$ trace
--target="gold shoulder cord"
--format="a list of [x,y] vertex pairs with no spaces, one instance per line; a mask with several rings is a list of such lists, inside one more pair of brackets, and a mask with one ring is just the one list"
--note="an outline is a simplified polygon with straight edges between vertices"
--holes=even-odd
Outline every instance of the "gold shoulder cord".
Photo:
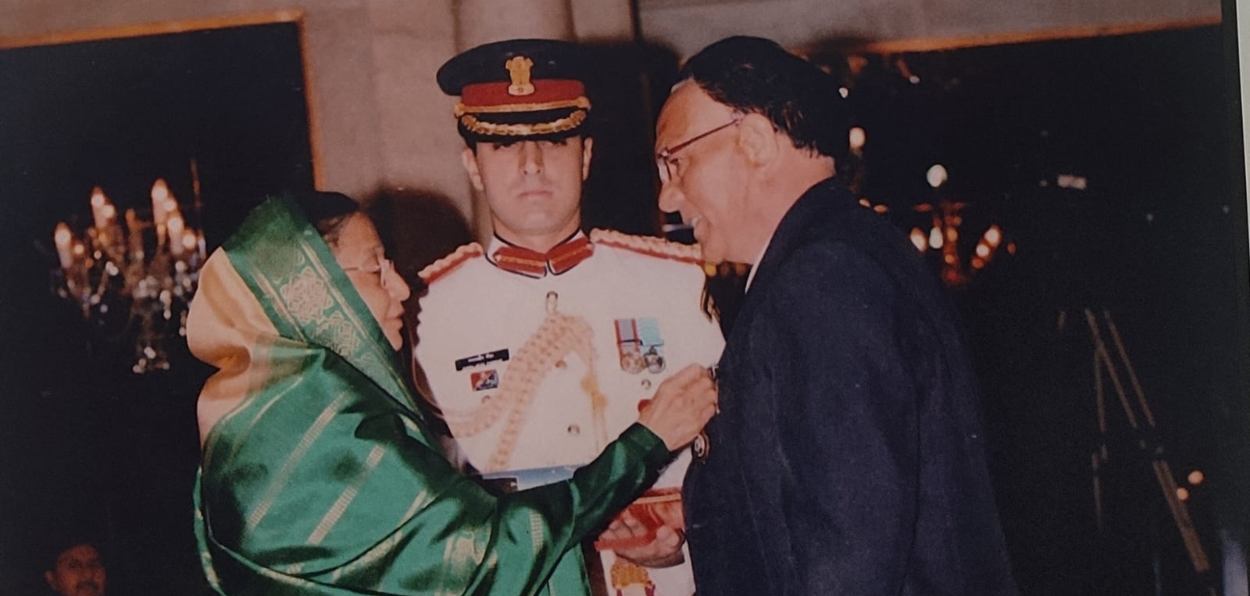
[[458,265],[469,258],[483,254],[482,246],[474,241],[460,246],[453,252],[433,262],[418,272],[418,277],[428,284],[431,278],[437,277],[454,266]]
[[702,250],[699,244],[687,245],[652,236],[629,235],[615,230],[599,229],[593,229],[590,235],[591,241],[596,243],[600,242],[638,252],[655,256],[695,262],[702,262]]
[[498,394],[489,398],[480,406],[466,410],[445,411],[447,422],[455,437],[471,437],[493,427],[506,412],[507,421],[498,443],[483,472],[494,472],[506,469],[516,445],[521,428],[528,415],[537,388],[552,369],[557,368],[566,355],[573,353],[584,363],[587,372],[581,379],[581,388],[590,397],[598,447],[602,448],[607,442],[605,409],[608,402],[599,387],[594,365],[597,356],[593,344],[593,330],[583,317],[560,313],[555,306],[554,293],[548,293],[548,313],[539,327],[526,341],[509,363],[501,381]]

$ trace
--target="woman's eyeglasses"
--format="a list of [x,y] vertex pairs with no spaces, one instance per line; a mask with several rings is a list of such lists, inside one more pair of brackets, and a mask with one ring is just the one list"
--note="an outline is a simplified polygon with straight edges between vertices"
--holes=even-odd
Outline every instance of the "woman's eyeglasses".
[[359,266],[347,267],[342,268],[344,272],[357,271],[365,273],[374,273],[378,274],[381,286],[384,290],[388,288],[388,280],[396,270],[393,261],[386,257],[384,248],[378,247],[375,251],[375,259],[372,263],[367,261]]

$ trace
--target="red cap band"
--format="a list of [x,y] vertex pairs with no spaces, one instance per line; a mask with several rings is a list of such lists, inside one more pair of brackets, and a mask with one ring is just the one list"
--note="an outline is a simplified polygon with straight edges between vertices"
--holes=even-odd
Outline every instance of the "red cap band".
[[567,79],[543,79],[532,81],[534,91],[526,95],[509,95],[510,82],[475,83],[464,86],[461,93],[461,102],[466,112],[473,112],[474,108],[489,107],[498,107],[512,105],[527,107],[515,111],[537,111],[529,105],[576,100],[585,94],[584,86],[580,81]]

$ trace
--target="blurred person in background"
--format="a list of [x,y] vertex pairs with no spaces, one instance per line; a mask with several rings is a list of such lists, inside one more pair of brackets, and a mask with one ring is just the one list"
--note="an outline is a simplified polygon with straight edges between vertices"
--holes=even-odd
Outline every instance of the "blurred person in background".
[[106,595],[107,575],[103,558],[94,541],[84,540],[71,540],[60,548],[49,562],[50,566],[44,572],[44,578],[49,588],[53,593],[63,596],[102,596]]

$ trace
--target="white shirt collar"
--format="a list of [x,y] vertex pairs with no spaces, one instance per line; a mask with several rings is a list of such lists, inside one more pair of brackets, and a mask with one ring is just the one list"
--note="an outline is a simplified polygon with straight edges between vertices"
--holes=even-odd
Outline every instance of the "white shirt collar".
[[746,285],[744,289],[744,293],[749,290],[762,260],[770,245],[773,238],[773,234],[770,235],[757,255],[755,260],[748,275]]

